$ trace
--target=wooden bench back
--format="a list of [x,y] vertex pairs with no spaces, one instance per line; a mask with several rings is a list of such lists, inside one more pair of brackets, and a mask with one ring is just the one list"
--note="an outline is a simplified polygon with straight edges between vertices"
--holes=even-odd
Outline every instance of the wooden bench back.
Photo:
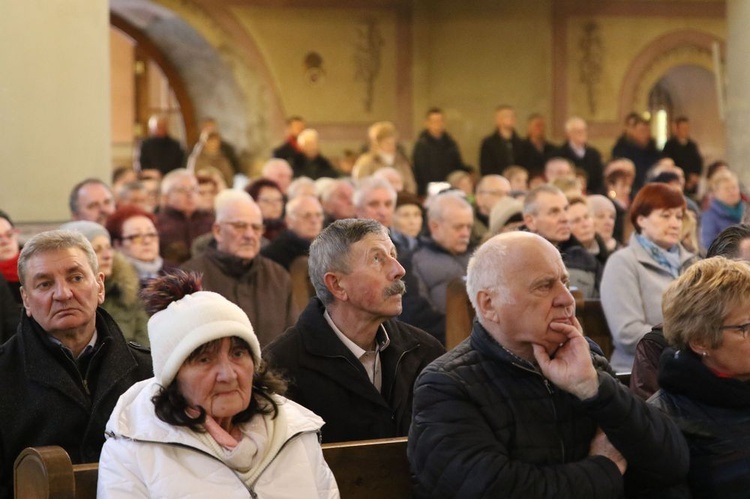
[[[367,499],[411,497],[411,482],[406,452],[406,437],[398,438],[326,444],[322,446],[325,459],[336,478],[342,498]],[[14,470],[15,497],[26,499],[96,499],[98,463],[92,463],[73,465],[66,451],[58,446],[26,448],[15,461]]]
[[446,350],[451,350],[469,336],[470,334],[475,313],[468,296],[465,282],[463,278],[454,278],[448,284],[446,292]]
[[311,297],[315,296],[314,288],[309,278],[308,267],[308,256],[300,256],[293,260],[290,266],[289,271],[291,279],[292,289],[292,297],[293,303],[297,311],[301,311],[305,309]]

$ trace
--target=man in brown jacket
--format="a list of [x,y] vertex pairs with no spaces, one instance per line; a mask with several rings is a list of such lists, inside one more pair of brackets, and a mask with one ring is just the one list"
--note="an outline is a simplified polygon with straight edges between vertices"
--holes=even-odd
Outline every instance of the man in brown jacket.
[[204,254],[188,261],[181,267],[186,270],[201,272],[203,276],[203,286],[205,290],[217,292],[242,308],[249,316],[262,347],[295,323],[297,315],[292,303],[291,278],[283,267],[259,254],[261,238],[264,228],[260,209],[245,191],[226,190],[218,195],[215,202],[216,219],[212,229],[215,242],[210,243]]

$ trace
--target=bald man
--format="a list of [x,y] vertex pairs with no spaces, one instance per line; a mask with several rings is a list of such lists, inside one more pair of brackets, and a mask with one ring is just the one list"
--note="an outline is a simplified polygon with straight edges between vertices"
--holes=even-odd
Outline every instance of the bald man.
[[427,366],[415,383],[413,418],[408,440],[408,454],[415,483],[415,497],[509,497],[540,498],[623,497],[662,490],[682,483],[687,473],[689,458],[687,446],[677,427],[667,416],[646,405],[610,375],[611,371],[599,348],[584,337],[575,313],[575,301],[567,287],[567,272],[557,249],[541,236],[523,232],[510,232],[493,237],[476,251],[468,267],[467,290],[477,318],[469,339]]

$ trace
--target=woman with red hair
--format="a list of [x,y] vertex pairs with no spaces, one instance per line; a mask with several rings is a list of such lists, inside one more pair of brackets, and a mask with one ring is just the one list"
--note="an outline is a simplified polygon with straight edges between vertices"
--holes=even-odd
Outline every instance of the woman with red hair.
[[613,339],[614,349],[611,360],[612,367],[618,372],[631,372],[637,343],[654,326],[662,322],[662,295],[671,282],[681,275],[698,258],[681,245],[681,231],[686,205],[682,192],[666,184],[652,183],[642,188],[630,206],[629,216],[635,230],[630,239],[628,246],[610,256],[605,267],[601,284],[601,302]]

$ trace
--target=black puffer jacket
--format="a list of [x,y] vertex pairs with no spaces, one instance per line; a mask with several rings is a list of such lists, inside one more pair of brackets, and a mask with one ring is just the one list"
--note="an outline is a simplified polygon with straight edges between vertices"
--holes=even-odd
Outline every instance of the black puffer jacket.
[[437,340],[425,332],[395,320],[388,320],[383,323],[390,339],[390,345],[379,354],[382,364],[382,393],[377,391],[368,377],[363,365],[339,339],[323,316],[325,309],[320,299],[312,298],[296,325],[288,330],[265,349],[263,355],[272,368],[279,370],[291,380],[286,396],[311,410],[323,418],[326,423],[322,430],[323,442],[332,442],[406,436],[411,419],[413,385],[418,374],[433,360],[443,353],[444,349]]
[[[644,495],[629,486],[656,488],[682,482],[688,469],[687,447],[678,429],[670,420],[632,395],[611,376],[600,370],[598,396],[584,402],[554,386],[539,373],[533,365],[514,356],[499,345],[480,324],[475,323],[471,337],[426,368],[415,383],[413,422],[409,435],[408,452],[418,497],[588,498],[592,497],[611,498]],[[589,456],[589,447],[599,426],[629,462],[624,481],[613,461],[601,456]],[[597,354],[592,354],[596,366],[606,367],[606,361]]]

